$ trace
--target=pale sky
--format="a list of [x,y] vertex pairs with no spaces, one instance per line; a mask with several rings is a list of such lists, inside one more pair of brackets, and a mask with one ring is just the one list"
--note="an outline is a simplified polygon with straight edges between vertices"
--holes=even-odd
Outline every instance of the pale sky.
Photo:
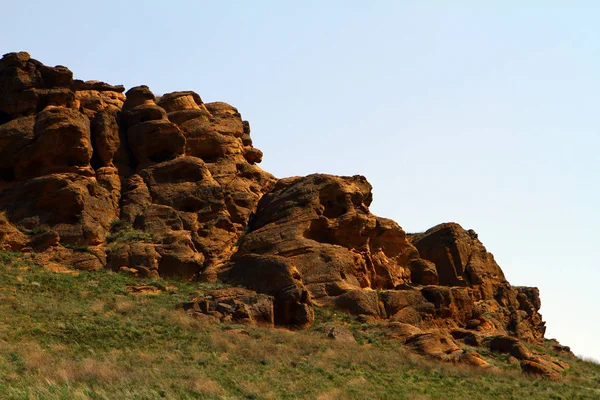
[[0,53],[24,50],[47,65],[65,64],[81,79],[96,79],[130,87],[145,83],[157,94],[178,90],[195,90],[206,101],[224,101],[236,106],[251,125],[254,144],[266,153],[261,167],[280,177],[318,172],[345,175],[364,174],[374,186],[373,213],[396,220],[408,232],[422,231],[439,223],[453,221],[477,231],[513,285],[539,286],[548,338],[555,337],[579,354],[600,359],[599,265],[600,193],[600,1],[417,1],[166,1],[3,1],[0,28]]

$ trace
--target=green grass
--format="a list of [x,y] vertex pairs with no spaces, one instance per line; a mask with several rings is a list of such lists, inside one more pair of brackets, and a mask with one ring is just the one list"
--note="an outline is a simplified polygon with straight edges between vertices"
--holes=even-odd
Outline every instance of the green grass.
[[[37,265],[35,256],[16,253],[0,253],[0,399],[220,399],[446,399],[596,399],[600,397],[600,365],[580,360],[570,360],[572,367],[564,380],[557,382],[523,377],[517,371],[503,370],[494,374],[428,362],[404,352],[399,345],[382,340],[375,325],[360,324],[346,314],[318,308],[316,325],[311,329],[297,332],[222,324],[209,324],[185,314],[180,305],[216,285],[175,281],[142,279],[106,271],[71,274],[50,272]],[[326,339],[324,326],[332,323],[345,325],[355,333],[360,343],[340,343]],[[132,285],[147,285],[161,290],[155,295],[133,295],[127,288]]]
[[127,228],[119,230],[112,234],[107,237],[107,242],[110,243],[140,242],[150,242],[154,239],[152,233],[146,232],[139,230],[134,229],[128,226]]
[[115,220],[111,222],[111,227],[112,233],[107,238],[108,245],[107,250],[108,253],[118,250],[124,245],[128,243],[145,242],[149,243],[154,241],[154,234],[135,229],[119,220]]

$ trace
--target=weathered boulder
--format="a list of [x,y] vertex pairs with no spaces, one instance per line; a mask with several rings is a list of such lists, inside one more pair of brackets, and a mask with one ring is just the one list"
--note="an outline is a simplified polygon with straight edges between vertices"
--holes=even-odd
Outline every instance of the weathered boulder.
[[198,110],[203,109],[203,102],[199,95],[192,91],[180,91],[168,93],[160,97],[157,104],[169,113],[177,111],[190,110]]
[[432,262],[419,258],[411,259],[409,265],[411,276],[411,280],[413,283],[425,285],[439,285],[439,277],[437,272],[436,265]]
[[459,287],[429,286],[421,288],[421,292],[424,298],[435,306],[435,312],[438,317],[451,320],[463,324],[470,320],[479,316],[479,310],[475,305],[473,290],[469,288]]
[[176,125],[173,124],[166,120],[153,120],[140,123],[134,126],[127,131],[129,146],[138,163],[144,165],[171,160],[184,153],[185,139]]
[[29,54],[24,52],[5,54],[0,61],[0,112],[2,116],[0,122],[6,122],[19,116],[34,115],[37,110],[38,97],[34,89],[37,87],[42,87],[42,77],[38,67],[38,63],[31,59]]
[[531,359],[532,355],[523,344],[521,344],[517,338],[503,335],[492,338],[489,343],[490,350],[509,354],[519,360],[526,360]]
[[462,355],[464,353],[453,340],[451,336],[441,332],[429,332],[414,335],[408,338],[405,344],[421,354],[432,358],[444,361],[458,361]]
[[422,309],[421,307],[429,304],[427,300],[419,290],[388,290],[379,292],[379,299],[383,304],[385,313],[388,317],[392,317],[407,307]]
[[145,85],[140,85],[130,89],[125,93],[126,99],[125,103],[123,105],[123,111],[126,111],[135,107],[139,106],[143,104],[155,104],[155,97],[149,87]]
[[31,246],[35,252],[41,252],[46,251],[49,247],[58,246],[60,242],[60,235],[56,231],[50,230],[46,230],[39,233],[32,235],[31,240]]
[[274,296],[275,323],[298,328],[309,327],[314,319],[314,312],[310,295],[308,291],[302,282],[302,276],[296,267],[287,258],[276,256],[247,255],[238,258],[226,269],[222,272],[220,278],[227,282],[239,284],[261,293],[265,293]]
[[460,225],[453,223],[444,223],[429,229],[425,233],[414,238],[413,243],[417,248],[422,258],[434,263],[438,272],[440,285],[453,285],[458,286],[468,284],[481,284],[485,282],[506,282],[505,278],[500,268],[495,261],[492,254],[487,252],[485,248],[478,239],[476,234],[473,230],[465,231]]
[[28,236],[11,223],[6,216],[6,214],[3,210],[0,214],[0,250],[5,251],[20,251],[28,244],[29,240]]
[[147,86],[138,86],[127,91],[126,97],[120,117],[120,125],[126,133],[129,147],[138,164],[143,168],[154,163],[158,163],[173,159],[184,154],[186,139],[177,125],[169,121],[165,110],[155,104],[155,96]]
[[119,244],[114,244],[108,249],[107,260],[107,267],[115,271],[119,271],[124,267],[134,269],[139,277],[159,278],[158,267],[161,256],[155,249],[153,244],[141,242],[133,242],[129,241],[129,243]]
[[149,100],[148,102],[127,109],[120,113],[120,119],[121,125],[125,128],[132,127],[143,122],[158,120],[168,120],[166,111]]
[[117,215],[108,191],[96,182],[95,178],[90,178],[75,174],[52,174],[30,179],[2,193],[0,197],[0,207],[7,211],[8,220],[15,225],[31,230],[43,226],[47,226],[58,233],[63,243],[82,245],[96,245],[104,242],[110,228],[111,221],[115,219]]
[[387,332],[385,337],[391,340],[399,342],[403,344],[407,341],[408,338],[422,333],[421,329],[418,328],[412,324],[403,323],[399,322],[391,322],[387,324]]
[[465,329],[459,328],[455,328],[450,331],[451,336],[456,340],[463,341],[465,344],[478,347],[482,345],[482,338],[477,334],[471,331]]
[[79,110],[90,119],[93,119],[97,113],[105,111],[114,113],[121,110],[125,100],[123,93],[112,91],[86,90],[82,89],[74,92],[76,102],[79,103]]
[[227,288],[214,290],[204,293],[201,297],[197,298],[190,302],[184,304],[184,309],[191,314],[203,314],[215,317],[222,322],[231,322],[252,325],[260,325],[269,327],[273,327],[274,323],[274,312],[273,297],[263,294],[258,294],[253,291],[241,288]]
[[560,380],[563,371],[570,369],[568,364],[551,357],[545,356],[535,356],[529,359],[523,360],[520,363],[521,368],[524,373],[545,378],[552,380]]
[[69,69],[63,66],[49,67],[32,58],[25,52],[5,54],[0,61],[0,124],[21,116],[33,115],[49,106],[63,106],[77,110],[79,106],[75,94],[70,88],[73,75]]
[[327,337],[338,342],[345,343],[356,343],[356,340],[351,330],[343,326],[336,325],[329,327],[327,333]]
[[22,155],[15,166],[15,178],[21,180],[54,173],[72,172],[90,176],[94,174],[90,166],[90,162],[92,155],[92,150],[89,119],[77,111],[62,107],[53,107],[40,112],[36,117],[34,129],[34,141],[22,151]]
[[[537,341],[544,337],[545,325],[538,311],[541,305],[537,288],[512,287],[505,278],[500,268],[495,261],[493,255],[487,251],[473,230],[465,230],[457,223],[444,223],[430,229],[424,233],[410,236],[411,242],[417,247],[420,257],[434,264],[439,277],[439,286],[430,286],[423,289],[423,293],[428,300],[436,305],[436,312],[439,317],[457,321],[463,326],[471,321],[479,321],[476,330],[499,334],[510,333],[527,340]],[[416,259],[411,261],[411,274],[426,267],[419,267],[420,260]],[[482,318],[481,314],[486,314],[487,318]]]
[[[408,260],[416,255],[416,249],[407,242],[404,231],[392,221],[371,215],[368,208],[372,198],[370,185],[363,176],[339,177],[327,175],[312,175],[302,178],[289,178],[280,180],[271,191],[261,198],[248,233],[242,237],[238,251],[232,259],[251,253],[286,257],[297,267],[305,284],[317,304],[335,304],[338,296],[364,288],[391,288],[410,279],[410,273],[407,267]],[[338,304],[349,304],[342,297]],[[370,313],[375,313],[372,307]]]

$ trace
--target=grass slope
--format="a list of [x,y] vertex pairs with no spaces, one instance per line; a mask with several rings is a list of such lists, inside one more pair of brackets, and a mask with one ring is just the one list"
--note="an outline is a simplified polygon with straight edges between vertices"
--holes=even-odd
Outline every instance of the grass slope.
[[[369,330],[359,325],[349,325],[356,333],[360,343],[341,343],[325,338],[323,326],[332,322],[351,324],[351,319],[320,310],[314,329],[299,332],[228,325],[210,325],[182,313],[180,305],[213,285],[195,283],[145,280],[105,271],[73,274],[68,271],[53,272],[36,265],[35,256],[0,252],[0,399],[13,399],[324,399],[600,399],[600,365],[580,360],[569,360],[572,368],[561,382],[525,378],[498,356],[487,354],[491,361],[505,367],[499,372],[491,374],[424,361],[405,352],[395,344],[377,339],[376,329]],[[132,294],[128,287],[146,285],[146,294]]]

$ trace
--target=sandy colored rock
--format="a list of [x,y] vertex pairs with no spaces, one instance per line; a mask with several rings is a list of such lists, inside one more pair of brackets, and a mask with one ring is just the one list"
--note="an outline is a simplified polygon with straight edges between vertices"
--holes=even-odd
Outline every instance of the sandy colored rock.
[[439,278],[435,264],[429,261],[419,258],[417,258],[410,261],[409,265],[411,276],[411,282],[424,285],[439,285]]
[[497,336],[492,338],[489,344],[490,350],[500,352],[507,353],[519,360],[529,360],[532,356],[531,352],[522,344],[520,343],[518,339],[513,337],[507,336]]
[[523,372],[527,374],[552,380],[560,380],[561,377],[561,373],[564,369],[556,364],[547,361],[541,358],[534,359],[530,359],[521,361],[520,365]]
[[123,111],[128,110],[143,104],[154,104],[155,97],[149,87],[145,85],[142,85],[131,88],[125,94],[126,100],[123,106]]
[[458,361],[464,352],[459,348],[450,336],[441,332],[428,332],[414,335],[408,338],[405,344],[421,354],[432,358],[444,361]]
[[13,251],[15,252],[20,251],[28,244],[29,240],[28,236],[12,224],[8,220],[5,212],[0,212],[0,250],[5,251]]
[[186,141],[182,133],[176,125],[166,120],[153,120],[140,123],[127,130],[128,139],[128,143],[135,158],[139,164],[146,165],[152,163],[157,163],[173,159],[183,154]]
[[[288,258],[298,269],[312,297],[320,304],[334,304],[337,297],[354,290],[365,288],[393,288],[399,283],[410,280],[407,261],[417,253],[414,247],[407,242],[404,231],[392,221],[371,215],[367,207],[372,200],[371,187],[364,177],[338,177],[327,175],[311,175],[303,178],[289,178],[280,180],[271,191],[260,200],[251,229],[241,240],[238,252],[234,258],[251,253],[270,254]],[[371,306],[371,314],[376,313]]]
[[459,328],[455,328],[450,331],[451,336],[456,340],[459,340],[463,342],[468,345],[478,347],[482,346],[483,342],[481,336],[471,331],[464,329]]
[[408,338],[422,333],[422,331],[418,328],[412,324],[403,323],[399,322],[390,322],[387,326],[388,329],[386,337],[390,339],[404,344]]
[[427,303],[427,301],[419,290],[388,290],[379,292],[379,300],[383,303],[386,315],[390,317],[396,314],[403,309],[409,306],[416,307]]
[[202,296],[184,304],[184,309],[189,313],[199,313],[212,316],[223,322],[227,321],[237,323],[273,327],[274,323],[274,312],[273,297],[241,288],[226,288],[207,292]]
[[500,268],[495,261],[492,254],[488,253],[477,237],[476,233],[472,230],[466,231],[456,223],[444,223],[436,226],[428,230],[413,242],[422,258],[434,263],[438,272],[440,285],[447,285],[481,284],[485,281],[505,282],[505,278]]
[[79,173],[83,175],[94,175],[89,163],[92,155],[92,151],[89,119],[77,111],[68,108],[56,107],[44,110],[37,115],[34,128],[34,141],[25,149],[21,151],[23,155],[15,165],[15,179],[22,180],[54,173],[70,172]]
[[114,271],[118,271],[125,267],[132,269],[141,277],[158,278],[158,267],[160,259],[160,255],[155,249],[154,245],[147,243],[140,242],[136,243],[128,243],[123,245],[117,244],[113,244],[109,249],[107,256],[107,267]]
[[192,91],[180,91],[178,92],[172,92],[161,96],[157,104],[168,112],[187,110],[200,110],[203,104],[202,100],[198,94]]
[[85,90],[79,90],[74,92],[75,96],[75,100],[79,103],[79,110],[90,119],[93,119],[97,113],[104,111],[115,113],[121,109],[124,103],[125,97],[122,93],[111,91]]
[[117,214],[109,193],[105,188],[98,184],[95,178],[90,178],[76,174],[51,174],[27,180],[0,196],[0,206],[7,211],[7,216],[10,222],[30,230],[43,226],[47,226],[57,232],[61,238],[61,242],[79,245],[96,245],[104,242],[110,228],[111,221],[115,219]]
[[333,340],[344,343],[356,343],[356,340],[351,330],[345,327],[341,326],[334,326],[329,328],[327,333],[327,337]]
[[314,312],[310,295],[303,283],[301,274],[295,266],[285,257],[271,256],[248,255],[237,259],[222,273],[221,278],[227,282],[239,284],[261,293],[265,293],[274,296],[275,324],[284,325],[298,328],[309,327],[314,319]]

